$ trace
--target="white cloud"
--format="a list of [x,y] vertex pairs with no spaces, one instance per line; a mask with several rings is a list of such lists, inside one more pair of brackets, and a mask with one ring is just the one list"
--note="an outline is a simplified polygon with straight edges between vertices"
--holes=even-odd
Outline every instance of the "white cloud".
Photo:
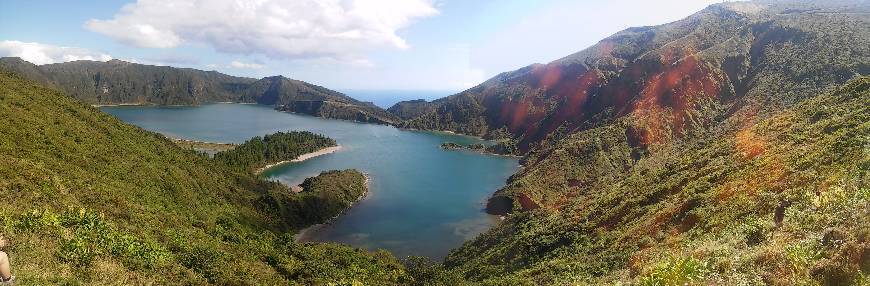
[[110,55],[81,48],[57,46],[46,44],[31,42],[9,41],[0,41],[0,56],[19,57],[26,61],[39,65],[64,62],[80,60],[88,60],[107,61],[113,58]]
[[[580,51],[617,32],[630,27],[657,25],[666,23],[684,18],[714,3],[722,2],[722,0],[659,0],[653,1],[631,0],[587,1],[567,0],[553,0],[544,8],[526,13],[522,18],[515,20],[513,25],[507,25],[499,31],[480,38],[472,51],[472,65],[484,69],[489,76],[493,76],[500,72],[513,70],[535,63],[547,63]],[[582,11],[583,17],[577,16]]]
[[85,23],[86,28],[108,36],[123,43],[137,47],[164,48],[178,47],[183,44],[206,44],[221,52],[240,54],[261,54],[273,58],[289,58],[293,59],[327,57],[345,60],[359,60],[362,53],[375,48],[388,47],[402,49],[408,48],[408,44],[396,32],[409,25],[415,20],[439,13],[429,0],[270,0],[248,1],[217,0],[140,0],[125,6],[111,19],[104,20],[92,19]]
[[183,66],[188,66],[195,65],[199,64],[199,59],[190,56],[171,54],[166,54],[157,56],[147,57],[141,60],[142,63],[158,65]]
[[235,60],[230,63],[229,67],[233,68],[244,69],[261,69],[266,67],[262,64],[254,63],[247,63],[236,60]]

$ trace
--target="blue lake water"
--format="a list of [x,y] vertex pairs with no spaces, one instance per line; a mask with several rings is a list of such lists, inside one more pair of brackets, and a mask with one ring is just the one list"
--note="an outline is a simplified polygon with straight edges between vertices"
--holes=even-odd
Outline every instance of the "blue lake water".
[[197,107],[105,107],[101,109],[122,120],[171,137],[212,142],[241,143],[250,138],[279,131],[307,130],[334,138],[343,147],[338,152],[310,159],[303,162],[287,164],[267,170],[263,175],[287,184],[299,184],[305,179],[326,170],[354,168],[368,174],[371,179],[369,195],[332,223],[307,234],[305,240],[343,243],[366,249],[386,249],[401,257],[416,255],[441,259],[452,249],[492,226],[496,219],[483,212],[484,204],[489,195],[505,184],[506,179],[518,169],[517,159],[459,151],[441,150],[440,143],[451,141],[466,144],[480,142],[477,138],[440,133],[401,130],[393,127],[319,118],[278,112],[267,106],[234,104],[211,104]]

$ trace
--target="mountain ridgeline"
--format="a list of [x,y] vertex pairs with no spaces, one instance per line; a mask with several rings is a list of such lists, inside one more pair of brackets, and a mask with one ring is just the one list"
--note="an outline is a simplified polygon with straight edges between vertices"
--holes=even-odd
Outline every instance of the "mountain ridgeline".
[[631,28],[618,33],[585,50],[547,64],[537,64],[499,75],[464,92],[434,101],[402,102],[389,110],[421,112],[399,125],[407,128],[450,131],[513,142],[524,166],[487,203],[488,212],[508,216],[504,222],[451,253],[444,266],[485,285],[543,285],[606,284],[616,281],[653,285],[715,284],[720,285],[756,284],[789,285],[816,283],[828,285],[866,285],[870,262],[870,232],[867,228],[868,180],[868,123],[870,56],[870,4],[865,1],[759,1],[716,4],[684,19],[659,26]]
[[59,89],[84,103],[98,105],[128,104],[145,105],[194,105],[221,102],[255,103],[274,106],[283,111],[307,114],[315,116],[383,124],[389,124],[399,121],[397,117],[369,102],[361,102],[338,92],[304,82],[279,76],[256,79],[231,76],[213,71],[146,65],[114,60],[105,62],[91,61],[78,61],[37,66],[18,58],[0,58],[0,68],[15,72],[28,78]]
[[416,99],[418,100],[405,101],[399,102],[386,110],[404,120],[415,118],[423,114],[427,113],[432,112],[437,105],[437,103],[433,102],[428,102],[423,99]]
[[761,113],[789,106],[836,84],[841,84],[857,75],[870,72],[868,61],[867,3],[852,1],[761,1],[748,3],[729,3],[714,5],[683,20],[659,26],[631,28],[618,33],[585,50],[547,64],[536,64],[511,72],[503,73],[475,87],[455,95],[430,102],[418,101],[401,102],[391,108],[398,116],[411,118],[400,125],[407,128],[450,131],[496,139],[513,137],[522,153],[556,142],[568,135],[613,123],[623,118],[637,118],[628,131],[638,147],[707,128],[740,109],[755,108]]
[[[220,101],[255,102],[320,116],[391,123],[407,128],[450,131],[500,140],[499,151],[522,155],[523,167],[487,202],[486,210],[505,219],[449,254],[441,265],[410,258],[404,265],[387,252],[369,252],[335,244],[295,243],[291,234],[299,228],[327,219],[365,194],[365,175],[351,170],[325,172],[304,182],[300,194],[255,175],[250,169],[303,152],[269,147],[270,138],[253,140],[214,159],[177,146],[162,136],[121,122],[57,91],[0,71],[0,139],[0,232],[18,242],[9,250],[20,280],[41,284],[434,285],[870,285],[870,4],[866,1],[820,0],[733,2],[717,4],[670,24],[626,29],[585,50],[547,64],[538,64],[501,74],[469,90],[440,100],[401,102],[389,110],[394,114],[369,113],[365,105],[324,89],[284,78],[247,79],[200,71],[138,65],[122,62],[79,62],[40,66],[8,58],[0,60],[5,68],[61,90],[86,103],[195,104]],[[301,148],[313,149],[334,143],[311,133],[278,134],[302,142]]]

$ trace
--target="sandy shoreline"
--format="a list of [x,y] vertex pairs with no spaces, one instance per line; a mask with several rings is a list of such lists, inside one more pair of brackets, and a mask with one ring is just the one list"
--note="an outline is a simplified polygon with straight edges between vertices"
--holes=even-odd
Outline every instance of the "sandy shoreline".
[[90,106],[95,107],[107,107],[126,106],[145,106],[148,104],[142,103],[118,103],[116,104],[93,104]]
[[203,144],[216,145],[237,146],[238,144],[229,143],[217,142],[200,141],[196,140],[182,139],[180,138],[166,137],[172,141],[188,143],[194,143]]
[[166,105],[162,105],[148,102],[138,103],[125,103],[103,104],[91,104],[91,106],[96,108],[103,107],[110,107],[129,106],[133,107],[138,106],[148,106],[171,107],[192,107],[205,105],[212,104],[234,104],[251,105],[255,105],[259,103],[253,102],[240,102],[226,101],[224,102],[205,102],[194,104],[188,104]]
[[267,165],[261,168],[257,169],[255,173],[259,174],[268,169],[274,167],[284,164],[294,162],[300,162],[316,157],[324,155],[333,153],[341,149],[343,147],[340,145],[337,146],[327,147],[314,152],[303,154],[295,159],[291,160],[287,160]]
[[299,232],[294,235],[294,242],[304,242],[310,239],[311,234],[315,232],[320,229],[329,225],[336,219],[340,216],[344,214],[358,203],[366,198],[370,192],[371,187],[370,183],[371,179],[368,174],[364,174],[366,181],[365,180],[366,189],[364,193],[352,204],[346,209],[330,219],[323,223],[315,224],[300,230]]

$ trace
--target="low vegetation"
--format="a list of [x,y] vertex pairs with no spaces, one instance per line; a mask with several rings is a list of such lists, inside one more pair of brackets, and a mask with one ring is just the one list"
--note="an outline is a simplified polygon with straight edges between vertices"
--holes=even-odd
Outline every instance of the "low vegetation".
[[[20,283],[39,285],[139,285],[216,284],[249,285],[407,285],[414,281],[400,261],[385,252],[374,253],[334,244],[298,244],[293,241],[294,230],[333,215],[304,208],[305,195],[295,197],[284,185],[261,180],[247,170],[243,171],[194,151],[182,149],[163,136],[129,125],[60,93],[5,72],[0,72],[0,125],[16,128],[0,128],[0,232],[14,242],[8,251]],[[323,178],[309,180],[310,191],[326,197],[355,200],[364,189],[364,177],[353,171],[328,172]],[[344,189],[326,182],[334,179],[350,185]],[[346,204],[343,200],[333,210]]]
[[315,177],[305,179],[301,186],[304,190],[300,193],[302,202],[307,210],[316,210],[316,212],[310,212],[306,214],[311,216],[313,220],[318,220],[322,222],[336,216],[345,210],[357,201],[363,198],[368,190],[368,178],[357,170],[349,169],[347,170],[340,170],[325,171]]
[[[532,285],[597,284],[619,281],[650,285],[755,285],[865,285],[870,267],[870,229],[868,223],[870,201],[868,139],[870,126],[870,77],[860,77],[837,89],[817,96],[767,119],[759,120],[731,130],[718,130],[676,142],[656,145],[629,168],[605,174],[603,162],[631,161],[631,147],[626,143],[625,132],[614,127],[577,134],[563,141],[545,161],[533,162],[536,170],[518,175],[505,192],[519,194],[538,204],[538,208],[518,211],[508,216],[505,222],[451,253],[445,263],[448,269],[462,273],[466,278],[489,285]],[[606,144],[611,151],[603,154],[598,146]],[[555,184],[566,184],[556,189],[541,189]],[[579,176],[593,174],[589,179]]]
[[445,259],[444,267],[479,285],[598,285],[616,283],[656,285],[866,285],[870,262],[870,245],[867,241],[868,169],[870,58],[870,21],[863,1],[737,1],[715,4],[685,19],[662,25],[626,29],[585,50],[546,64],[536,64],[497,76],[469,90],[432,102],[421,115],[404,121],[403,128],[445,130],[496,139],[511,139],[521,155],[523,167],[488,203],[487,210],[507,216],[503,222],[453,252]]
[[[0,126],[15,126],[0,129],[0,231],[15,242],[10,251],[19,280],[42,284],[117,284],[480,285],[868,285],[870,269],[870,153],[870,31],[865,4],[857,1],[742,2],[717,4],[683,20],[660,26],[627,29],[588,49],[545,65],[536,65],[500,75],[466,92],[431,102],[408,102],[396,108],[406,120],[400,127],[445,130],[503,140],[503,152],[524,155],[524,168],[496,193],[488,208],[506,216],[500,224],[451,252],[441,265],[417,258],[402,262],[384,252],[369,252],[333,244],[294,244],[294,230],[335,216],[365,193],[364,175],[352,170],[326,172],[305,182],[301,194],[253,175],[253,169],[321,148],[331,142],[314,134],[290,133],[255,139],[212,160],[201,154],[179,148],[162,136],[129,125],[53,91],[4,73],[0,75]],[[325,110],[315,102],[297,102],[299,110]],[[338,108],[342,116],[369,116]],[[286,91],[265,98],[278,103]],[[271,88],[274,82],[261,82],[261,89]],[[449,142],[445,148],[466,148]]]
[[205,153],[213,156],[215,154],[219,152],[230,150],[236,147],[238,144],[223,143],[209,142],[205,142],[192,140],[171,138],[173,142],[183,149],[188,149],[197,151]]
[[487,154],[504,155],[518,155],[518,151],[513,144],[511,140],[501,140],[493,144],[489,145],[485,145],[480,143],[476,143],[467,145],[463,145],[458,143],[452,142],[445,142],[440,145],[441,148],[447,150],[469,150],[483,153]]
[[298,227],[303,227],[319,223],[323,223],[335,217],[364,197],[368,190],[366,176],[356,170],[350,169],[341,171],[335,170],[323,172],[317,176],[306,179],[301,185],[302,191],[296,194],[288,195],[282,200],[270,202],[270,207],[276,212],[284,213],[284,221]]

